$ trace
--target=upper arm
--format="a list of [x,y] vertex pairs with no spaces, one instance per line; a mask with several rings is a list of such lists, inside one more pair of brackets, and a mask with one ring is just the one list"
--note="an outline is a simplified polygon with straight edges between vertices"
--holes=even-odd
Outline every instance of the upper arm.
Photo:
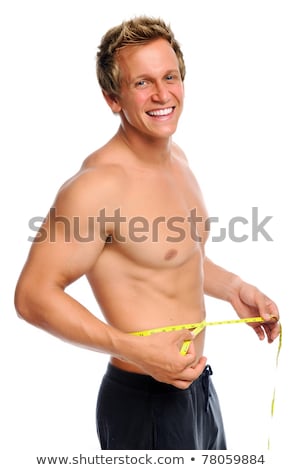
[[108,174],[104,175],[99,171],[84,171],[66,183],[60,190],[36,238],[33,243],[21,277],[24,282],[28,281],[38,287],[44,285],[65,287],[81,276],[89,272],[101,254],[110,231],[110,226],[104,227],[99,223],[100,212],[104,207],[110,212],[114,197],[111,189],[117,185],[110,184],[110,178]]

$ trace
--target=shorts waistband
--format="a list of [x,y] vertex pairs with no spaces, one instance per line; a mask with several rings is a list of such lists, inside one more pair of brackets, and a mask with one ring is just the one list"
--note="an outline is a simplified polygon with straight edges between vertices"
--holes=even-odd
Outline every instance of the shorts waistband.
[[[128,387],[133,387],[138,389],[147,391],[155,393],[162,393],[170,391],[182,391],[176,387],[172,385],[160,382],[156,380],[152,377],[147,375],[126,371],[119,368],[109,363],[105,375],[109,379],[111,379],[119,383]],[[195,380],[204,382],[206,380],[208,383],[209,378],[213,373],[212,369],[210,365],[206,365],[201,375]]]

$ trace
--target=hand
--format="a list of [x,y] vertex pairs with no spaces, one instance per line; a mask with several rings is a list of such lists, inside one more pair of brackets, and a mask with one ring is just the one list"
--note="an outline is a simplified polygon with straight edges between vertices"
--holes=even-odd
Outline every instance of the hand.
[[194,342],[192,342],[186,355],[184,356],[179,353],[184,341],[195,339],[191,332],[187,330],[179,331],[159,333],[144,337],[138,337],[140,343],[139,347],[140,351],[139,356],[139,360],[135,361],[146,374],[151,376],[158,381],[170,384],[180,389],[186,389],[199,377],[206,365],[207,358],[203,357],[198,358],[195,349]]
[[254,286],[242,281],[237,289],[237,293],[231,300],[232,305],[240,318],[245,318],[261,316],[265,323],[250,323],[249,325],[254,329],[260,340],[265,339],[265,335],[269,343],[271,343],[278,337],[280,333],[279,312],[276,304],[258,289]]

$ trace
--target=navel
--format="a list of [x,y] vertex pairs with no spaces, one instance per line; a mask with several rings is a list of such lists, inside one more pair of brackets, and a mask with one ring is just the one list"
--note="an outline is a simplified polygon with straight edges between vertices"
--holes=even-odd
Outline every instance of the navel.
[[164,259],[168,261],[169,260],[170,260],[176,256],[178,252],[177,251],[176,249],[171,249],[169,250],[168,250],[164,257]]

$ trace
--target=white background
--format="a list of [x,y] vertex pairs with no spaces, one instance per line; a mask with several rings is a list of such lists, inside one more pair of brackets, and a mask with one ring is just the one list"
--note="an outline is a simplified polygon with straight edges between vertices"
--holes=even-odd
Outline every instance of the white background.
[[[208,254],[213,260],[258,286],[277,302],[281,313],[284,336],[278,371],[275,375],[276,344],[260,343],[249,327],[243,325],[210,327],[207,333],[207,357],[214,370],[213,379],[220,396],[230,451],[259,453],[266,450],[268,434],[271,438],[271,454],[286,459],[297,451],[300,444],[301,401],[300,364],[301,286],[301,194],[299,161],[301,157],[301,82],[301,14],[299,1],[242,0],[167,2],[156,0],[145,2],[135,0],[108,2],[93,0],[10,1],[0,3],[1,91],[1,287],[0,308],[1,386],[0,417],[1,447],[8,453],[28,454],[33,468],[35,455],[98,450],[95,422],[95,405],[99,385],[107,363],[108,357],[69,345],[17,319],[13,303],[14,288],[30,247],[28,220],[35,216],[45,216],[60,185],[77,170],[85,157],[108,140],[116,130],[119,122],[104,102],[95,75],[95,56],[101,37],[108,28],[132,16],[144,13],[159,16],[170,23],[183,49],[187,67],[185,108],[175,139],[185,150],[204,193],[210,215],[219,217],[220,223],[213,226],[213,236],[233,217],[242,216],[251,221],[252,207],[258,207],[260,222],[267,214],[274,217],[265,227],[273,239],[270,243],[259,234],[259,241],[252,241],[252,224],[237,226],[237,235],[249,234],[248,240],[240,244],[228,239],[220,243],[208,242]],[[68,290],[97,315],[101,315],[86,282],[83,278]],[[232,308],[222,302],[207,298],[208,320],[236,318]],[[277,387],[274,419],[270,420],[270,404],[275,383]],[[4,468],[16,468],[13,458]]]

